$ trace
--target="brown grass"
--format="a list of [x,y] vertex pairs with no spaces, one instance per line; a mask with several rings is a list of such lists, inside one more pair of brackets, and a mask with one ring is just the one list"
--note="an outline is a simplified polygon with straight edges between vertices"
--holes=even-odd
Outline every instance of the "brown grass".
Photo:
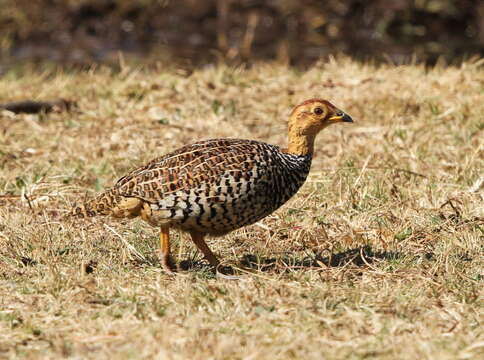
[[[102,359],[154,358],[179,359],[476,359],[483,354],[484,336],[482,331],[483,197],[484,72],[480,61],[468,62],[459,67],[427,69],[420,66],[370,66],[341,59],[301,72],[277,65],[259,65],[248,71],[220,66],[196,71],[190,77],[171,69],[149,70],[125,68],[117,74],[103,68],[81,73],[35,73],[19,76],[12,72],[0,78],[1,100],[72,98],[79,103],[75,112],[44,115],[16,115],[0,113],[0,357],[37,359],[66,357]],[[294,104],[314,96],[327,98],[354,117],[356,124],[333,126],[318,137],[315,161],[308,182],[288,204],[260,223],[208,242],[225,262],[241,269],[251,267],[238,282],[216,279],[185,236],[175,234],[175,252],[189,269],[174,278],[164,275],[156,261],[157,231],[139,221],[116,222],[110,219],[62,220],[72,204],[110,184],[134,166],[194,140],[212,137],[243,137],[285,145],[287,115]]]

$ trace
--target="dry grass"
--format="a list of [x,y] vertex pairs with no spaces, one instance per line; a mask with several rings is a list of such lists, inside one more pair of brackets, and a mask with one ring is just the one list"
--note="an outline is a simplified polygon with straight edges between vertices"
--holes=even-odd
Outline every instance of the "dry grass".
[[[218,67],[204,69],[187,76],[172,70],[146,71],[126,68],[117,74],[103,68],[75,74],[58,73],[18,75],[9,72],[0,79],[0,100],[5,101],[27,98],[46,99],[65,97],[78,101],[78,109],[70,114],[22,115],[0,114],[0,357],[29,359],[66,357],[102,359],[112,358],[223,359],[475,359],[483,355],[484,337],[482,332],[483,190],[484,71],[480,62],[470,62],[458,67],[427,69],[419,66],[369,66],[342,59],[301,72],[275,65],[261,65],[247,71]],[[175,252],[190,268],[175,278],[164,275],[152,254],[157,245],[157,231],[139,221],[118,222],[108,219],[65,221],[62,217],[74,202],[108,185],[131,168],[183,144],[207,137],[233,137],[252,138],[285,145],[285,120],[292,105],[313,96],[328,98],[354,117],[356,124],[333,126],[318,137],[316,156],[308,182],[288,204],[261,223],[209,242],[224,261],[237,267],[253,266],[239,281],[216,280],[186,237],[175,234]]]

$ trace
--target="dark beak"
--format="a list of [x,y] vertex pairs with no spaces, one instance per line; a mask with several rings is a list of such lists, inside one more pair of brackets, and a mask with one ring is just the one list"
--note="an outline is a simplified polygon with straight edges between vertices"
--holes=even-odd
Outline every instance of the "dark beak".
[[342,122],[347,122],[352,123],[353,121],[353,120],[350,116],[345,113],[342,118],[342,120],[341,118]]
[[352,123],[353,121],[353,120],[350,116],[345,113],[341,111],[338,111],[335,115],[329,118],[328,120],[333,123],[342,122],[347,122]]

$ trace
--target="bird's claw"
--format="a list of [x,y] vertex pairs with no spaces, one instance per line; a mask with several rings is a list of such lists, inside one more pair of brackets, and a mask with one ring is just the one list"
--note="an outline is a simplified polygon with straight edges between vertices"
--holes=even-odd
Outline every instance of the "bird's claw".
[[158,250],[157,253],[158,258],[160,262],[162,268],[167,275],[175,275],[177,271],[177,267],[176,265],[169,254],[167,254],[160,250]]
[[231,267],[227,266],[217,266],[215,269],[216,277],[220,279],[229,280],[240,280],[241,278],[240,276],[232,275],[234,271]]

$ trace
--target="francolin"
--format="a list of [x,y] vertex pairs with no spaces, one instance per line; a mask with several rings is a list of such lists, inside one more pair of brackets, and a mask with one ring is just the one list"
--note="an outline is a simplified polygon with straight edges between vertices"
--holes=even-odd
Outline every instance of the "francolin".
[[81,216],[110,215],[117,218],[127,218],[140,217],[151,225],[160,228],[160,262],[165,271],[172,272],[175,268],[170,253],[170,228],[178,228],[189,233],[194,243],[216,270],[220,262],[204,241],[206,235],[220,236],[246,225],[252,224],[272,213],[292,197],[305,181],[310,169],[316,136],[323,129],[332,124],[340,122],[352,122],[352,118],[326,100],[310,99],[296,106],[291,113],[288,122],[288,148],[284,149],[259,141],[228,138],[205,140],[184,146],[173,152],[157,158],[119,179],[116,184],[83,205],[74,208],[73,214]]

